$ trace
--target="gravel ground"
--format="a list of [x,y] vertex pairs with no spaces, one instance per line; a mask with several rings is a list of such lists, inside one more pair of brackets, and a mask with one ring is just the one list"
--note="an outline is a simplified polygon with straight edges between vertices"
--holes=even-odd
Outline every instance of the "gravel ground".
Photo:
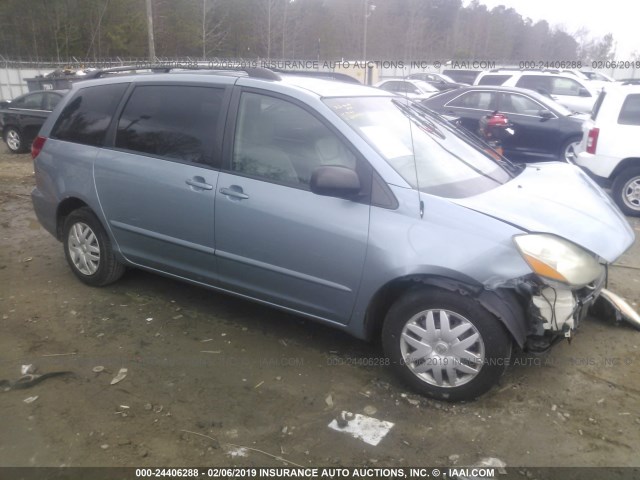
[[[21,365],[34,364],[39,373],[67,371],[72,373],[48,379],[30,388],[0,392],[2,427],[0,434],[0,466],[282,466],[283,460],[302,466],[371,466],[470,465],[485,457],[497,457],[511,466],[640,466],[640,333],[625,325],[614,325],[598,319],[587,319],[571,344],[561,343],[546,357],[518,356],[498,387],[475,402],[451,404],[421,398],[406,390],[385,367],[370,365],[382,356],[378,345],[357,341],[341,333],[294,316],[140,271],[129,271],[119,283],[102,289],[89,288],[77,281],[66,265],[61,245],[38,225],[28,196],[34,185],[30,155],[12,155],[0,144],[0,379],[17,380]],[[388,435],[375,447],[327,427],[344,410],[395,423]],[[636,243],[611,270],[610,289],[637,305],[640,301],[640,245]],[[126,378],[114,386],[109,383],[121,368],[128,369]],[[640,235],[640,221],[629,219],[636,231]]]

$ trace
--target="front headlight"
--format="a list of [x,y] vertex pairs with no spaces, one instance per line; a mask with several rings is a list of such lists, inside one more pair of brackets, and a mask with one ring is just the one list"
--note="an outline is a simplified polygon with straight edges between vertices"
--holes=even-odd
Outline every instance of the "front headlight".
[[573,286],[583,286],[589,284],[600,276],[603,267],[594,256],[578,246],[560,237],[549,234],[527,234],[513,237],[515,243],[523,257],[535,273],[542,277],[564,283]]

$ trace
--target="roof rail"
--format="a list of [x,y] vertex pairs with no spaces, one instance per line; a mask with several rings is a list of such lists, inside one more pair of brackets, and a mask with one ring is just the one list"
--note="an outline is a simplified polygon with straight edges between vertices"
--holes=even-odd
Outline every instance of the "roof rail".
[[102,69],[87,73],[83,79],[101,78],[104,74],[144,70],[149,70],[155,73],[167,73],[173,70],[199,70],[217,72],[227,72],[238,71],[245,72],[249,77],[258,78],[269,80],[281,80],[280,76],[271,69],[260,67],[235,67],[231,66],[227,68],[214,68],[203,65],[184,65],[151,64],[147,65],[125,66]]
[[347,74],[339,72],[323,71],[315,71],[295,70],[275,69],[271,69],[273,72],[290,75],[305,76],[319,78],[323,78],[332,80],[341,81],[347,83],[362,84],[357,79]]

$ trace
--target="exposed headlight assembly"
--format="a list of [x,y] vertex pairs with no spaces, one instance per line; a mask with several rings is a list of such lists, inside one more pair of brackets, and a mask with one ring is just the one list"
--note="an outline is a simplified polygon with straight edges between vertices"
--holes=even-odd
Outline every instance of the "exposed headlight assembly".
[[582,248],[560,237],[549,234],[526,234],[513,237],[515,243],[523,257],[533,271],[541,277],[577,287],[586,285],[597,279],[602,273],[603,267],[594,256]]

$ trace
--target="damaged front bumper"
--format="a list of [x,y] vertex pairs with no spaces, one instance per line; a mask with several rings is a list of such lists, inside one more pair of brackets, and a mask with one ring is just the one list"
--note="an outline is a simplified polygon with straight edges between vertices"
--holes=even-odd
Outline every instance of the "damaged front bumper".
[[571,339],[575,331],[604,290],[607,278],[606,270],[604,268],[602,274],[595,280],[587,285],[580,288],[574,288],[560,283],[543,281],[536,277],[532,277],[523,282],[518,290],[527,303],[526,314],[528,322],[528,330],[524,350],[536,353],[548,350],[552,345],[565,338]]

